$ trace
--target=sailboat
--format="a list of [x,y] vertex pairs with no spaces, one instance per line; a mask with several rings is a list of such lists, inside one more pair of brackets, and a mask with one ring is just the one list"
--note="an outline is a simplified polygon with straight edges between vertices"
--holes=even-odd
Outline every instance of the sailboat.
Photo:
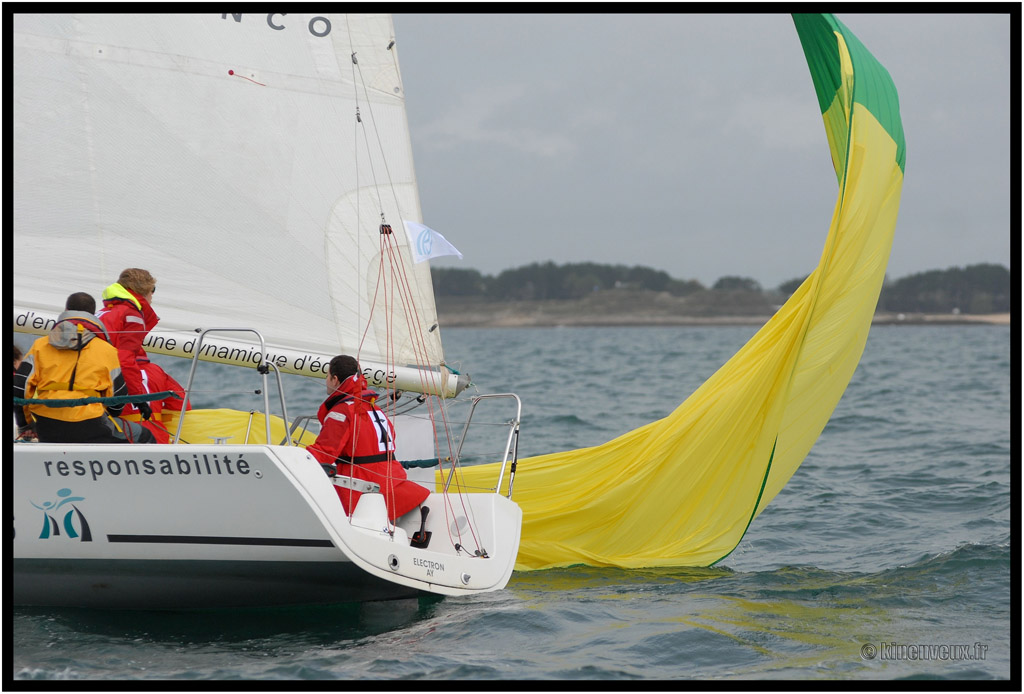
[[[157,280],[157,325],[144,342],[149,352],[193,359],[187,386],[192,403],[217,385],[201,381],[200,359],[255,369],[263,407],[238,419],[219,411],[189,411],[170,426],[171,443],[155,445],[15,443],[13,457],[15,537],[13,562],[14,604],[141,608],[201,608],[376,600],[428,594],[469,595],[503,589],[514,570],[522,513],[512,497],[521,404],[515,395],[478,396],[472,406],[504,408],[510,423],[491,451],[508,463],[482,490],[464,487],[445,409],[437,403],[460,392],[469,380],[445,365],[428,264],[415,262],[404,224],[422,222],[392,22],[388,15],[209,14],[16,14],[13,19],[15,88],[14,239],[15,330],[45,335],[55,323],[68,295],[82,290],[97,296],[125,267],[145,267]],[[419,510],[390,521],[379,485],[364,488],[349,517],[334,488],[357,484],[348,477],[331,478],[305,448],[303,416],[289,417],[281,373],[324,378],[331,356],[354,355],[397,429],[395,458],[427,463],[415,479],[431,491]]]
[[[203,604],[244,604],[272,584],[278,602],[325,601],[308,593],[345,583],[349,600],[396,596],[396,585],[415,590],[435,590],[422,575],[402,574],[408,565],[477,582],[485,548],[489,565],[481,590],[500,588],[510,572],[583,564],[597,567],[709,566],[721,562],[794,473],[824,428],[858,365],[885,273],[898,213],[906,152],[896,90],[886,70],[854,35],[832,15],[794,15],[826,131],[839,191],[819,265],[758,333],[670,415],[601,445],[517,460],[518,398],[503,452],[494,463],[430,470],[425,483],[441,492],[485,490],[481,507],[457,517],[447,513],[432,533],[453,536],[472,518],[481,523],[471,552],[453,551],[427,565],[416,554],[388,552],[383,567],[359,556],[363,541],[368,555],[395,539],[340,514],[322,474],[302,466],[300,446],[270,444],[292,435],[282,402],[282,417],[217,414],[233,433],[220,445],[178,444],[166,450],[191,465],[244,461],[251,476],[224,475],[210,489],[185,475],[126,475],[125,447],[86,458],[86,451],[40,445],[15,445],[15,600],[27,604],[181,605],[184,587],[194,581],[203,586]],[[376,311],[364,298],[375,294],[385,257],[385,220],[420,218],[390,19],[379,16],[15,17],[15,330],[44,333],[66,294],[103,285],[131,258],[143,257],[160,280],[162,321],[146,347],[155,352],[322,377],[323,360],[342,349],[356,350],[376,385],[451,398],[466,385],[443,362],[426,265],[407,265],[410,293],[392,292],[391,311]],[[226,336],[199,346],[207,326],[236,326],[238,316],[252,317],[261,340],[257,347]],[[175,531],[190,541],[110,542],[110,531],[90,514],[119,524],[115,538],[157,538]],[[88,514],[93,539],[105,532],[111,556],[83,543],[78,508]],[[78,533],[56,551],[54,537],[39,539],[38,522]],[[194,538],[262,538],[248,546],[203,544]],[[417,329],[404,334],[387,318],[398,308]],[[376,158],[350,143],[363,139],[390,154]],[[50,273],[27,261],[51,252]]]

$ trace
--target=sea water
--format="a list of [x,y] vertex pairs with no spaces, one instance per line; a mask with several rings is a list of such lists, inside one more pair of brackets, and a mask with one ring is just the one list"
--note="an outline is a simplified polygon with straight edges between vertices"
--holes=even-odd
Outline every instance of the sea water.
[[[973,326],[877,326],[872,330],[860,365],[826,429],[790,482],[751,526],[736,551],[715,567],[633,570],[582,567],[515,573],[505,591],[467,598],[435,598],[360,605],[191,612],[128,612],[70,609],[13,609],[6,643],[15,679],[120,680],[404,680],[395,687],[448,680],[613,680],[625,687],[655,680],[846,679],[1020,679],[1018,633],[1012,633],[1011,566],[1011,477],[1011,327]],[[517,392],[523,400],[522,456],[599,444],[669,413],[749,339],[755,327],[723,327],[450,329],[444,333],[445,351],[454,365],[472,376],[479,392]],[[253,376],[228,369],[217,375],[217,389],[196,393],[195,406],[239,406]],[[320,404],[323,384],[286,378],[290,417]],[[166,358],[159,361],[184,383],[188,365]]]

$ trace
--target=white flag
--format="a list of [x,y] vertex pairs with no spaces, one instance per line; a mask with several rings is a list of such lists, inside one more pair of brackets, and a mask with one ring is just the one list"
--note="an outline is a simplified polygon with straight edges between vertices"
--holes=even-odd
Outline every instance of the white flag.
[[454,255],[461,259],[463,255],[439,233],[420,223],[403,220],[404,225],[409,239],[414,261],[419,263],[432,258],[450,255]]

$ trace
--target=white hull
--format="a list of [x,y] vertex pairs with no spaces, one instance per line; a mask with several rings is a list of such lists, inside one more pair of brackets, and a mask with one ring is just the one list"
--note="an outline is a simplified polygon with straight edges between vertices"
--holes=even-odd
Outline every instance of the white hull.
[[351,519],[345,515],[331,482],[308,452],[298,447],[255,445],[110,445],[14,444],[14,604],[19,605],[63,605],[152,609],[249,606],[360,601],[405,597],[422,592],[463,595],[502,589],[511,574],[518,549],[521,512],[517,505],[498,494],[431,495],[423,505],[430,507],[426,528],[432,535],[428,548],[411,547],[409,538],[420,528],[420,517],[404,517],[389,529],[380,494],[364,494]]

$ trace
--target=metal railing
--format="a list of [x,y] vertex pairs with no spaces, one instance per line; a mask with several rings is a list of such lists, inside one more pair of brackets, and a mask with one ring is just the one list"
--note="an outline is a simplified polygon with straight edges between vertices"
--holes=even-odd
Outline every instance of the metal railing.
[[[271,444],[271,427],[268,385],[268,373],[272,367],[276,375],[282,413],[285,422],[288,421],[283,385],[280,371],[277,366],[268,360],[264,338],[259,332],[253,329],[239,328],[210,328],[201,332],[196,344],[185,390],[185,401],[189,403],[195,371],[202,351],[203,341],[208,333],[219,332],[245,332],[254,334],[259,339],[261,360],[256,369],[262,376],[263,383],[262,392],[264,403],[264,415],[266,431],[266,443]],[[183,408],[180,416],[174,438],[171,443],[179,443],[186,412]],[[292,446],[291,432],[286,430],[285,440],[281,442]],[[247,428],[245,442],[248,443],[249,428]],[[250,428],[253,415],[255,411],[250,411]]]
[[[317,415],[301,415],[296,417],[287,431],[285,439],[282,438],[281,445],[285,445],[286,441],[289,445],[294,441],[301,441],[303,436],[308,430],[308,424],[313,421],[317,421]],[[295,432],[301,427],[301,431],[297,437],[294,436]]]
[[509,393],[479,395],[473,397],[452,467],[444,486],[444,491],[447,492],[455,471],[461,458],[462,447],[466,440],[466,436],[477,405],[483,400],[492,399],[509,398],[514,399],[516,406],[516,417],[509,422],[509,432],[497,482],[492,491],[499,493],[507,466],[510,470],[508,488],[506,497],[511,498],[518,457],[518,441],[520,428],[522,407],[520,398],[515,394]]

